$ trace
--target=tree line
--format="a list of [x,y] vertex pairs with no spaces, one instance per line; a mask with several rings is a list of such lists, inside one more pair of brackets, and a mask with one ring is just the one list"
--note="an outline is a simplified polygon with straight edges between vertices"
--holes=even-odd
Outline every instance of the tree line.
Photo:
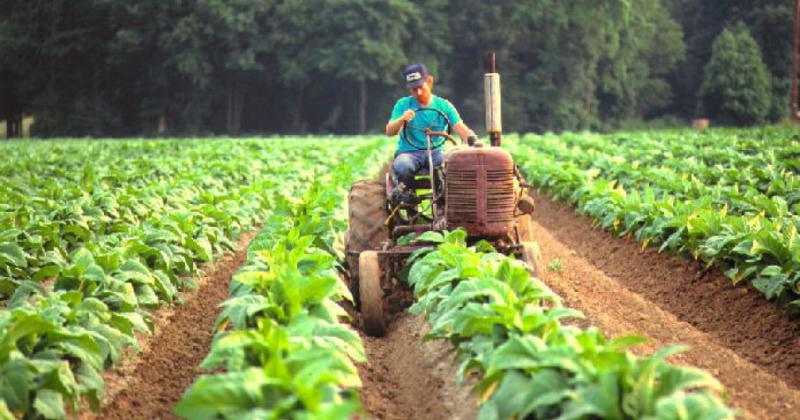
[[435,76],[435,93],[451,99],[469,124],[479,129],[483,123],[482,77],[486,52],[495,51],[503,81],[504,126],[509,131],[609,130],[648,121],[675,121],[707,116],[722,124],[745,125],[777,121],[788,116],[791,67],[793,0],[605,0],[480,1],[476,0],[82,0],[3,0],[0,4],[0,117],[16,128],[24,115],[34,115],[34,136],[231,135],[258,133],[359,133],[380,132],[396,99],[405,93],[399,72],[411,62],[424,62]]

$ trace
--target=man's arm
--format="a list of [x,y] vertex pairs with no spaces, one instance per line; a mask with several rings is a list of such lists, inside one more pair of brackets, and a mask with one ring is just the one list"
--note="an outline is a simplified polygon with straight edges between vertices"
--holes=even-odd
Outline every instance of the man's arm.
[[468,143],[469,137],[474,137],[477,141],[477,135],[462,121],[458,121],[453,128],[456,133],[460,136],[463,142]]
[[474,131],[469,128],[461,119],[456,109],[449,101],[445,100],[446,105],[445,112],[450,121],[457,121],[452,127],[462,140],[462,143],[465,143],[471,146],[477,142],[478,138]]
[[409,121],[414,118],[415,114],[414,110],[406,110],[402,116],[394,120],[389,121],[386,126],[386,136],[393,136],[397,135],[405,122]]

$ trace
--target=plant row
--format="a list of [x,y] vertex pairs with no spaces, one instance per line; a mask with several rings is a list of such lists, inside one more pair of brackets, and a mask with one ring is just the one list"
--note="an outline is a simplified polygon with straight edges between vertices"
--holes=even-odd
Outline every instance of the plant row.
[[295,418],[348,418],[360,411],[357,390],[361,385],[355,363],[367,361],[359,335],[338,321],[348,315],[336,302],[353,298],[339,276],[341,256],[334,245],[346,227],[344,214],[340,212],[344,192],[357,175],[375,172],[370,163],[382,161],[387,151],[368,146],[348,156],[348,161],[360,163],[361,171],[342,165],[331,174],[313,182],[300,200],[281,200],[267,223],[250,246],[248,260],[233,279],[230,294],[216,323],[217,331],[210,351],[200,368],[217,373],[200,376],[186,392],[174,410],[178,416],[193,419],[238,418],[278,419]]
[[[768,191],[771,187],[757,176],[741,178],[742,174],[758,173],[730,162],[727,167],[703,156],[720,155],[719,149],[732,149],[727,155],[744,155],[748,149],[740,150],[741,142],[724,143],[724,138],[714,133],[690,134],[679,132],[602,136],[587,134],[572,134],[559,137],[526,136],[511,145],[515,157],[531,183],[556,198],[576,205],[580,212],[592,216],[597,224],[619,235],[632,235],[644,245],[659,245],[659,250],[689,254],[721,269],[735,284],[746,280],[769,299],[780,298],[794,306],[800,305],[800,241],[796,240],[800,219],[797,215],[797,193],[780,190]],[[792,163],[791,145],[775,146],[766,136],[746,143],[762,142],[764,153],[773,156],[782,156],[786,163],[778,172],[782,180],[775,179],[776,185],[797,185],[797,176],[787,169]],[[737,175],[702,180],[695,175],[707,167],[704,159],[709,159],[719,173],[727,171]],[[678,157],[667,159],[670,148],[677,143]],[[694,159],[686,156],[692,143],[695,147]],[[711,138],[721,143],[714,148],[707,145]],[[778,137],[777,144],[786,144]],[[739,134],[744,136],[751,132],[744,131]]]
[[[769,217],[786,217],[791,214],[796,215],[800,196],[800,180],[793,169],[800,153],[797,145],[780,143],[779,137],[770,141],[756,136],[756,130],[742,130],[738,135],[722,136],[715,133],[652,132],[603,136],[590,134],[565,134],[558,136],[525,136],[521,143],[560,161],[567,161],[579,168],[589,170],[591,176],[615,180],[617,185],[627,189],[639,189],[652,188],[657,195],[663,192],[682,198],[695,199],[710,195],[716,205],[727,207],[731,214],[764,214]],[[760,141],[762,147],[755,146]]]
[[[2,191],[3,211],[0,217],[0,283],[6,309],[0,312],[0,414],[31,418],[62,418],[78,409],[82,400],[97,409],[104,386],[100,373],[118,360],[127,347],[136,347],[135,331],[152,331],[147,311],[178,298],[177,291],[193,286],[190,276],[196,274],[198,265],[231,248],[241,232],[254,226],[267,216],[282,193],[306,182],[314,172],[309,169],[334,165],[346,154],[363,146],[347,140],[272,140],[226,141],[37,143],[25,146],[42,157],[31,163],[16,155],[21,167],[17,174],[8,174],[13,182]],[[17,190],[26,182],[30,192],[26,195]],[[34,174],[51,172],[45,181]]]
[[459,371],[460,379],[477,373],[476,394],[480,396],[479,419],[527,418],[532,419],[729,419],[737,414],[717,396],[723,391],[720,383],[708,373],[694,368],[674,366],[664,359],[683,349],[679,346],[666,347],[652,355],[643,357],[633,355],[628,348],[643,341],[640,337],[628,336],[607,340],[596,328],[580,329],[560,321],[582,317],[578,311],[562,307],[558,298],[539,280],[530,276],[523,263],[495,252],[485,241],[468,248],[464,230],[425,234],[418,239],[439,244],[415,256],[407,278],[419,300],[410,310],[426,315],[431,325],[430,338],[449,340],[457,349],[461,364]]
[[[56,278],[70,263],[70,257],[76,250],[86,249],[98,255],[115,248],[123,249],[125,258],[135,257],[148,260],[166,274],[192,275],[197,267],[192,262],[208,260],[211,255],[233,246],[229,239],[261,217],[264,209],[269,207],[270,191],[277,188],[281,179],[292,179],[300,166],[284,164],[315,155],[324,156],[322,151],[309,148],[302,153],[285,141],[130,141],[112,142],[95,141],[91,142],[54,142],[21,144],[3,151],[8,155],[1,170],[5,181],[0,187],[0,304],[5,304],[27,280],[39,281]],[[153,300],[148,288],[144,288],[145,299]],[[30,286],[19,293],[29,293]]]

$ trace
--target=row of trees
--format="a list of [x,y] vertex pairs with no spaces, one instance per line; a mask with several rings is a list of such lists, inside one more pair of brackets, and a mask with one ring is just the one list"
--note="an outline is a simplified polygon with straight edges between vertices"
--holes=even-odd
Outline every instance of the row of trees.
[[[542,0],[534,2],[499,0],[491,4],[478,0],[138,0],[4,0],[0,10],[0,119],[19,121],[24,114],[35,115],[34,134],[43,136],[64,135],[120,136],[146,134],[216,134],[312,132],[359,133],[381,130],[397,97],[405,94],[399,72],[412,61],[424,61],[436,76],[436,92],[453,100],[469,124],[479,128],[482,123],[482,77],[486,52],[495,50],[503,79],[504,125],[513,131],[533,131],[613,128],[628,122],[671,115],[687,119],[705,113],[732,123],[755,123],[782,118],[788,109],[791,39],[792,0],[721,0],[713,3],[700,0]],[[731,108],[729,98],[719,94],[735,83],[738,89],[759,90],[754,113],[747,99]],[[742,65],[767,82],[724,79],[731,65]]]
[[[781,120],[788,116],[790,108],[793,25],[795,0],[718,0],[713,2],[692,0],[668,0],[671,15],[682,24],[687,51],[685,62],[679,66],[670,78],[675,94],[675,101],[667,112],[684,116],[683,110],[690,109],[730,124],[747,124]],[[744,112],[734,111],[744,108],[753,108]]]

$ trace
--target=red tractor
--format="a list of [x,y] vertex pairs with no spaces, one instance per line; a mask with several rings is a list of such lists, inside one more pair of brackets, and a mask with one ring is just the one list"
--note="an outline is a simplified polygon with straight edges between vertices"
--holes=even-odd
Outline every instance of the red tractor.
[[[397,276],[409,255],[427,243],[401,241],[411,234],[462,228],[466,230],[470,243],[485,239],[499,251],[525,261],[533,273],[536,269],[537,247],[532,240],[530,218],[534,208],[533,201],[527,194],[527,185],[509,153],[500,147],[499,77],[494,70],[494,58],[490,53],[490,72],[486,75],[487,125],[492,145],[458,145],[450,134],[448,123],[445,131],[432,131],[430,127],[416,127],[413,119],[403,127],[403,136],[410,130],[421,130],[426,134],[427,144],[414,146],[428,152],[430,172],[416,177],[413,185],[408,186],[416,198],[412,205],[394,205],[390,196],[394,188],[393,177],[387,172],[380,180],[359,180],[352,185],[349,195],[349,228],[345,238],[346,255],[350,274],[349,285],[361,312],[364,331],[371,336],[385,335],[387,324],[384,299],[397,287]],[[444,152],[441,166],[433,168],[431,152],[446,141],[457,147]],[[420,109],[417,115],[438,110]]]

